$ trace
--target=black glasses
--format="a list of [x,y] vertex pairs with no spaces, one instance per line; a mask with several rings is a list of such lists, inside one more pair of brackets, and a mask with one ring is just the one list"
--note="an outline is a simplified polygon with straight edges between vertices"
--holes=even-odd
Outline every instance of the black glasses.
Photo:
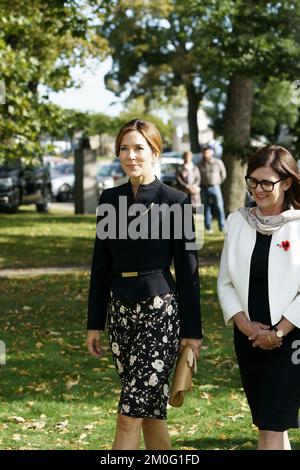
[[274,182],[273,182],[266,180],[262,180],[260,181],[254,178],[247,176],[246,175],[245,179],[247,186],[250,189],[256,189],[259,183],[261,187],[264,192],[272,192],[274,188],[275,184],[279,183],[279,182],[284,180],[287,178],[282,178]]

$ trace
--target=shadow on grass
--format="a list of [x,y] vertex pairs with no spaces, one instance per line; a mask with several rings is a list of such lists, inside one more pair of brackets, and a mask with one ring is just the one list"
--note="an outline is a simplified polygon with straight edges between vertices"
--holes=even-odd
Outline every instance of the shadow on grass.
[[90,265],[96,226],[96,218],[92,215],[71,215],[67,213],[57,214],[42,214],[25,210],[13,215],[8,215],[0,214],[0,268],[19,268],[30,267]]
[[183,448],[187,447],[191,447],[200,450],[255,450],[257,446],[257,439],[251,439],[235,437],[230,438],[225,436],[220,439],[212,437],[208,437],[196,439],[184,439],[176,440],[177,445]]
[[198,256],[201,261],[201,257],[207,257],[205,258],[212,257],[218,257],[218,259],[221,255],[222,250],[223,246],[223,239],[224,238],[220,237],[216,239],[210,239],[206,238],[205,237],[203,246],[200,251],[199,249]]
[[12,215],[0,213],[1,228],[7,228],[28,227],[30,223],[45,224],[74,224],[74,225],[83,223],[85,224],[92,223],[90,224],[96,223],[96,217],[93,215],[72,215],[63,213],[61,214],[44,213],[46,214],[36,213],[27,211],[21,212]]
[[70,236],[69,237],[48,235],[38,236],[14,235],[10,234],[9,236],[5,236],[5,240],[0,243],[0,268],[14,268],[64,266],[89,266],[91,262],[94,238]]
[[[257,446],[258,440],[251,437],[247,438],[239,437],[228,437],[222,436],[222,438],[207,437],[203,438],[195,439],[184,439],[176,440],[176,446],[179,446],[181,448],[193,448],[199,450],[211,450],[209,451],[217,450],[229,450],[233,451],[238,450],[250,451],[257,450]],[[291,445],[293,450],[300,450],[300,444],[298,440],[291,439]],[[251,432],[251,429],[248,430]],[[289,434],[291,434],[291,430]]]

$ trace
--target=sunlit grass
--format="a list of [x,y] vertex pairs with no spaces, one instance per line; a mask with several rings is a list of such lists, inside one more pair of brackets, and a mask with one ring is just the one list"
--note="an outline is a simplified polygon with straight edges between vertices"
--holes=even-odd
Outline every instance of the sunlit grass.
[[90,265],[96,221],[94,215],[73,215],[69,213],[60,212],[45,214],[38,214],[34,209],[30,210],[31,206],[13,215],[5,214],[0,214],[0,268],[14,268],[33,267],[56,266],[67,266]]
[[[0,279],[0,341],[4,341],[6,346],[6,365],[0,365],[0,449],[109,449],[113,440],[117,403],[120,390],[120,384],[111,359],[106,337],[103,341],[103,355],[99,361],[89,356],[85,346],[86,315],[89,275],[88,271],[79,273],[41,276],[32,278]],[[193,389],[187,397],[183,407],[169,410],[169,425],[173,447],[177,449],[255,449],[258,431],[251,423],[250,413],[243,393],[233,349],[232,330],[224,327],[216,292],[216,283],[218,264],[214,261],[213,265],[201,268],[201,300],[205,338],[197,375],[195,376]],[[7,267],[85,265],[90,263],[95,227],[94,216],[74,216],[62,213],[44,215],[26,209],[15,216],[0,214],[0,266]],[[218,259],[224,237],[213,223],[214,233],[205,236],[203,249],[199,253],[200,258]],[[293,448],[300,448],[298,432],[294,430],[290,432]]]
[[[118,397],[120,392],[120,385],[108,350],[107,339],[104,340],[104,354],[100,360],[89,357],[85,347],[86,304],[89,277],[87,273],[46,276],[26,280],[22,279],[0,280],[0,339],[6,342],[7,362],[0,367],[0,449],[110,449],[113,438]],[[251,422],[250,414],[242,390],[232,344],[231,329],[224,328],[215,290],[217,267],[213,266],[201,269],[202,304],[205,338],[203,350],[192,392],[188,395],[182,408],[169,410],[169,423],[174,449],[254,449],[257,433]],[[300,448],[297,434],[295,430],[291,434],[294,448]]]

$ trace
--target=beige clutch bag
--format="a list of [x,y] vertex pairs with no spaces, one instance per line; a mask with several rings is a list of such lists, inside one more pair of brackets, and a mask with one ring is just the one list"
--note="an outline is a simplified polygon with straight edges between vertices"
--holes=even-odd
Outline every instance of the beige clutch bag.
[[170,405],[174,407],[178,407],[182,406],[185,394],[192,386],[192,376],[193,372],[197,373],[197,365],[195,353],[193,351],[188,345],[179,353],[177,360],[173,377],[171,388],[169,401]]

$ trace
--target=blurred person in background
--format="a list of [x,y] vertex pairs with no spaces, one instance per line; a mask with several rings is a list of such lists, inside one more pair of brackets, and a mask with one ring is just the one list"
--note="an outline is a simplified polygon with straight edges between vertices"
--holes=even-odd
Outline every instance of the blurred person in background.
[[194,165],[192,160],[193,156],[189,150],[183,153],[184,164],[177,169],[176,174],[177,185],[179,189],[185,192],[190,196],[193,210],[195,213],[201,204],[200,187],[201,176],[199,169],[196,165]]
[[202,202],[204,205],[204,209],[205,227],[208,233],[212,233],[211,225],[212,219],[212,209],[217,218],[220,231],[223,231],[225,222],[224,204],[221,189],[221,184],[223,183],[227,176],[224,164],[220,159],[214,157],[214,151],[212,145],[205,145],[202,150],[203,158],[199,164],[199,168],[201,176],[201,194]]

